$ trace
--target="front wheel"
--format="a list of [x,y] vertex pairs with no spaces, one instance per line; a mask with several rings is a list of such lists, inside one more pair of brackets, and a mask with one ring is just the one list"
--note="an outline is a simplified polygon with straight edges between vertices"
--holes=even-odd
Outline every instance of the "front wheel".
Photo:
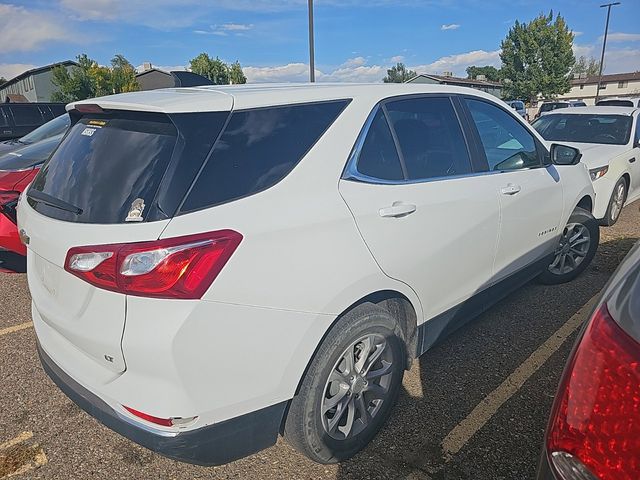
[[606,213],[601,223],[606,226],[613,226],[617,221],[624,205],[627,195],[627,183],[625,178],[620,178],[616,184],[613,190]]
[[578,207],[574,211],[563,231],[552,261],[547,268],[539,277],[540,282],[546,284],[558,284],[571,281],[586,269],[595,255],[599,242],[599,224],[590,212]]
[[404,342],[399,338],[397,323],[386,310],[367,302],[359,306],[338,320],[320,346],[306,373],[298,393],[292,400],[285,424],[285,438],[291,445],[314,461],[321,463],[334,463],[349,458],[367,445],[380,429],[389,415],[398,395],[405,364]]

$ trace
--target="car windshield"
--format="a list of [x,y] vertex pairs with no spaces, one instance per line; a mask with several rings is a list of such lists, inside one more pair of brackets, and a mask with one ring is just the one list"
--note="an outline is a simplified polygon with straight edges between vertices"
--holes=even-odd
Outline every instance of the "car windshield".
[[542,135],[545,140],[618,145],[625,145],[629,141],[632,123],[632,117],[623,115],[572,114],[554,114],[539,118],[532,126]]
[[70,125],[70,116],[66,113],[46,123],[19,139],[20,143],[27,144],[32,144],[51,137],[65,133]]
[[39,165],[45,162],[58,145],[62,139],[63,135],[60,135],[46,139],[0,156],[0,171],[12,171],[25,170]]

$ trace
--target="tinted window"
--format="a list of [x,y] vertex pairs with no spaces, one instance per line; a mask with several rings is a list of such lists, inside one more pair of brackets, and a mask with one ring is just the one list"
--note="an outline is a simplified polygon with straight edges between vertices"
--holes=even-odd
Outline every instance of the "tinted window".
[[50,104],[49,107],[55,117],[59,116],[67,112],[64,104]]
[[62,138],[62,134],[24,147],[0,156],[0,171],[5,171],[22,170],[32,168],[45,162],[58,145]]
[[34,143],[47,138],[65,133],[70,125],[70,118],[68,114],[64,114],[48,122],[34,130],[20,139],[20,142],[27,144]]
[[624,145],[629,142],[632,123],[632,117],[624,115],[569,114],[552,114],[540,118],[533,127],[548,141],[559,141]]
[[30,126],[39,125],[43,123],[43,118],[38,107],[35,105],[20,105],[18,106],[11,106],[10,109],[11,109],[16,126]]
[[602,101],[598,101],[597,106],[612,106],[629,107],[633,107],[634,105],[632,101],[630,100],[600,100]]
[[0,127],[7,126],[8,124],[5,113],[5,109],[0,109]]
[[342,111],[348,102],[344,100],[332,102],[294,105],[234,112],[221,136],[216,143],[211,155],[197,179],[182,208],[183,212],[191,211],[220,204],[264,190],[274,185],[290,173]]
[[467,99],[466,101],[478,131],[490,170],[509,170],[539,166],[540,162],[537,153],[534,139],[530,132],[512,116],[498,107],[482,101]]
[[378,110],[370,126],[358,158],[357,167],[358,172],[371,177],[384,180],[400,180],[404,179],[399,157],[386,119],[382,110]]
[[452,104],[449,98],[416,98],[387,103],[386,107],[399,143],[409,179],[425,179],[464,174],[471,172],[471,167],[464,137]]
[[152,204],[176,143],[177,136],[175,127],[165,114],[118,112],[118,117],[111,115],[96,115],[83,118],[73,126],[62,143],[42,169],[32,184],[31,190],[36,190],[68,203],[82,210],[80,215],[52,207],[41,201],[28,200],[36,210],[51,217],[63,220],[87,223],[124,223],[135,201],[141,199],[147,207]]
[[640,116],[638,116],[636,122],[636,127],[634,144],[637,146],[640,145]]

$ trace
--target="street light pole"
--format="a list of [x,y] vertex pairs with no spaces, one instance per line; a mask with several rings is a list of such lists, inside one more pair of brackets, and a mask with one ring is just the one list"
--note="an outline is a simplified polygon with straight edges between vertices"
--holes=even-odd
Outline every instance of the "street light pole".
[[313,8],[313,0],[308,0],[309,29],[309,47],[310,65],[309,78],[311,83],[315,82],[315,70],[314,47],[314,31]]
[[599,6],[602,8],[607,7],[607,15],[606,20],[605,31],[603,39],[603,44],[601,56],[599,72],[599,76],[597,86],[595,102],[597,103],[599,98],[599,93],[601,86],[602,76],[604,61],[606,45],[608,30],[610,15],[611,7],[622,4],[619,2],[610,3]]

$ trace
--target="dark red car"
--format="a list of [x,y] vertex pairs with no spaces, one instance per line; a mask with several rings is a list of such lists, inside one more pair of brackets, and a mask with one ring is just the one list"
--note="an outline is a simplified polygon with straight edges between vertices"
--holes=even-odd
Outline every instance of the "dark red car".
[[640,243],[637,243],[610,281],[575,347],[564,372],[551,414],[537,480],[640,480]]
[[16,225],[16,208],[19,195],[33,179],[38,172],[41,166],[48,158],[61,141],[63,135],[57,135],[0,156],[0,250],[7,250],[22,255],[26,255],[26,248],[20,241]]

